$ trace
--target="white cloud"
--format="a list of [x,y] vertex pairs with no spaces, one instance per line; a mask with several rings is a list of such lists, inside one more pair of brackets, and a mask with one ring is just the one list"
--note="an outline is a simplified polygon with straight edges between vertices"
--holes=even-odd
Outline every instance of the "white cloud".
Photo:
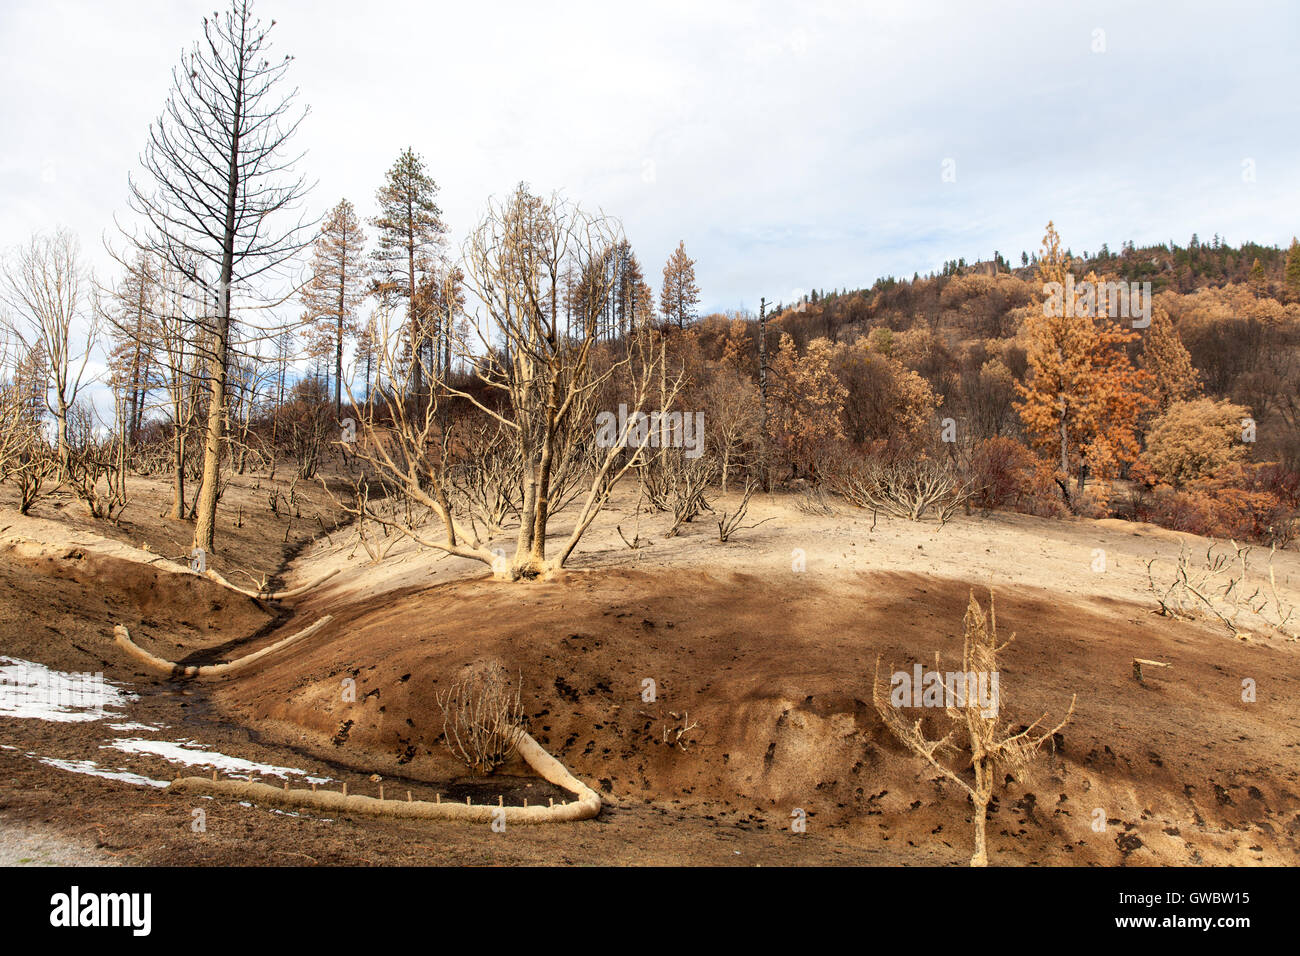
[[[524,178],[540,189],[562,187],[573,197],[620,217],[652,280],[679,238],[696,258],[706,307],[728,308],[796,288],[861,286],[882,275],[936,269],[945,259],[1034,250],[1050,217],[1074,249],[1220,233],[1235,241],[1286,242],[1294,230],[1300,134],[1280,100],[1293,85],[1293,43],[1300,14],[1286,3],[1182,3],[1177,16],[1119,1],[1082,8],[1029,2],[988,8],[962,3],[665,3],[653,5],[260,0],[260,15],[276,19],[276,50],[296,55],[293,77],[313,111],[300,136],[318,210],[347,195],[366,215],[384,171],[408,143],[421,152],[442,188],[441,202],[457,238],[473,224],[487,199]],[[0,246],[13,245],[33,230],[64,223],[78,232],[90,254],[124,205],[126,177],[164,100],[178,51],[193,41],[214,0],[117,4],[7,0],[0,12]],[[1241,183],[1242,158],[1255,158],[1259,179]],[[957,182],[941,182],[940,162],[955,159]],[[1096,28],[1106,29],[1106,53],[1090,52]]]

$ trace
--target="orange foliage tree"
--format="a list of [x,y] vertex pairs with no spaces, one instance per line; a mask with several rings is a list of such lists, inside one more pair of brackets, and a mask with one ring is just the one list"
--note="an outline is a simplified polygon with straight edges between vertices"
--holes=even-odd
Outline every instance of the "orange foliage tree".
[[[1077,474],[1080,492],[1087,473],[1103,479],[1113,478],[1122,467],[1136,460],[1140,452],[1138,422],[1153,404],[1149,372],[1134,366],[1126,347],[1139,336],[1108,317],[1106,305],[1100,298],[1033,310],[1025,324],[1026,351],[1030,372],[1026,383],[1016,386],[1021,399],[1015,406],[1033,443],[1059,461],[1058,484],[1070,504],[1069,477]],[[1059,235],[1049,221],[1039,261],[1038,276],[1046,288],[1048,283],[1066,284],[1072,260],[1061,248]],[[1087,278],[1097,289],[1097,277],[1091,273]]]
[[1143,364],[1152,377],[1152,385],[1156,407],[1162,412],[1168,410],[1171,404],[1191,398],[1199,389],[1199,377],[1188,352],[1177,332],[1166,308],[1157,304],[1153,309],[1152,323],[1146,334],[1143,346]]
[[774,449],[788,461],[797,476],[801,467],[812,473],[817,455],[829,442],[843,437],[841,418],[846,389],[831,369],[835,348],[828,340],[820,338],[810,342],[804,354],[800,356],[793,339],[788,333],[782,333],[778,352],[772,367],[772,394],[774,403],[769,423],[769,430]]

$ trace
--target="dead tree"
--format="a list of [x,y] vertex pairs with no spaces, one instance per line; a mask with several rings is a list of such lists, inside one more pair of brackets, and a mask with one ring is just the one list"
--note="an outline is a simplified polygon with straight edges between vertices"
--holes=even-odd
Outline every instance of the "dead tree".
[[170,427],[170,467],[172,483],[172,501],[168,516],[171,520],[183,520],[188,513],[186,479],[191,436],[198,420],[200,394],[197,386],[201,377],[202,356],[193,335],[195,298],[188,294],[190,285],[179,270],[164,267],[159,277],[160,292],[156,316],[157,346],[154,355],[155,367],[160,375],[163,395],[161,407]]
[[[969,796],[974,808],[974,850],[971,866],[987,866],[986,833],[987,807],[1000,778],[1008,773],[1019,779],[1041,748],[1065,726],[1074,712],[1075,697],[1064,719],[1050,730],[1035,732],[1046,719],[1046,713],[1023,729],[1013,732],[1010,724],[1000,720],[1001,703],[997,684],[998,653],[1014,640],[1014,636],[999,645],[996,630],[996,613],[991,592],[989,614],[985,614],[972,592],[964,619],[963,671],[955,676],[951,692],[946,684],[944,714],[957,726],[942,738],[932,739],[923,730],[923,718],[910,723],[889,698],[889,692],[880,681],[878,658],[872,700],[885,725],[911,750],[923,758],[946,779],[959,785]],[[971,689],[981,675],[993,689],[992,700],[983,700]],[[969,755],[953,741],[964,726],[970,749]],[[973,781],[966,776],[966,766],[972,771]],[[921,688],[913,688],[912,693],[919,696]]]
[[163,113],[151,126],[142,160],[143,176],[130,178],[130,207],[141,223],[125,233],[135,249],[174,269],[205,290],[199,315],[207,374],[208,401],[202,474],[196,505],[195,547],[213,551],[226,430],[228,379],[232,345],[233,302],[236,287],[244,304],[260,298],[253,283],[267,280],[276,267],[293,258],[310,241],[313,225],[299,217],[289,226],[276,225],[282,214],[293,213],[308,190],[304,179],[291,174],[297,157],[287,153],[290,141],[306,113],[295,108],[296,90],[281,92],[292,58],[270,59],[267,27],[253,16],[251,0],[233,0],[227,12],[203,19],[204,38],[181,57]]
[[[85,383],[86,365],[95,342],[97,327],[93,313],[84,316],[83,274],[76,240],[68,231],[60,230],[53,234],[35,236],[6,262],[0,275],[0,298],[18,314],[22,324],[15,324],[12,331],[28,350],[38,349],[43,355],[49,376],[48,386],[42,392],[46,406],[56,423],[58,471],[60,478],[66,477],[70,461],[69,414]],[[84,320],[84,328],[76,328],[79,317]]]
[[[479,386],[471,391],[456,384],[418,351],[404,356],[389,336],[379,363],[390,384],[363,409],[355,455],[389,485],[435,515],[444,530],[441,538],[373,513],[370,517],[412,537],[418,544],[486,563],[502,578],[534,578],[561,569],[608,500],[616,481],[635,464],[651,436],[630,437],[634,421],[648,401],[660,359],[648,329],[635,330],[618,346],[601,346],[597,339],[603,302],[613,291],[599,266],[620,235],[615,225],[603,217],[590,215],[559,197],[541,199],[521,187],[503,204],[494,204],[467,243],[464,258],[467,281],[484,307],[476,328],[482,352],[463,356]],[[501,440],[510,445],[519,517],[512,556],[491,545],[492,529],[457,513],[454,500],[463,452],[449,408],[451,400],[471,406],[502,428]],[[560,308],[564,276],[569,268],[588,277],[586,296],[566,333]],[[632,413],[613,435],[601,433],[597,400],[608,385]],[[571,532],[556,551],[547,553],[549,523],[556,512],[570,497],[578,507]],[[427,396],[416,395],[417,368],[419,381],[433,383]]]

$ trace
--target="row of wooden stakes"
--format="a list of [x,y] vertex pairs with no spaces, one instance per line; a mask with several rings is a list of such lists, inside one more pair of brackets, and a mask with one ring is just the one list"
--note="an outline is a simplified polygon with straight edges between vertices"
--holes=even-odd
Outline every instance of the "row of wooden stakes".
[[[378,787],[380,801],[385,800],[384,787],[381,783]],[[344,797],[348,796],[348,788],[347,781],[342,781],[342,793]],[[218,771],[214,768],[212,772],[212,782],[218,782]],[[406,793],[407,802],[413,802],[412,792],[408,789]],[[498,807],[504,807],[504,797],[499,794],[498,799]],[[285,792],[289,792],[290,788],[288,779],[286,777],[283,788]],[[441,804],[441,793],[436,793],[434,803]],[[312,792],[317,792],[318,784],[312,781],[311,786]],[[466,806],[473,806],[471,798],[466,796]],[[548,803],[551,807],[555,806],[554,798],[548,798]],[[528,808],[528,801],[526,796],[523,800],[523,807]],[[560,805],[566,805],[568,801],[564,801]]]

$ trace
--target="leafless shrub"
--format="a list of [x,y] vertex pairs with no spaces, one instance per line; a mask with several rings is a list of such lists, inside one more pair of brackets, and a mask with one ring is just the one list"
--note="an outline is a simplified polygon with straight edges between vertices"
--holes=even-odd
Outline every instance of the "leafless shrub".
[[464,450],[464,456],[448,469],[448,479],[452,488],[457,511],[483,524],[492,532],[501,532],[508,523],[518,520],[522,505],[523,459],[505,424],[493,419],[480,419],[462,425],[459,438]]
[[709,487],[717,476],[717,468],[712,459],[703,457],[689,458],[682,449],[667,449],[649,458],[643,467],[649,475],[649,481],[643,484],[646,499],[655,502],[655,496],[666,505],[666,509],[672,516],[674,521],[664,537],[675,537],[684,525],[706,511],[713,511],[706,498]]
[[[1075,697],[1064,719],[1050,730],[1034,733],[1046,719],[1046,713],[1025,728],[1013,732],[1011,725],[999,720],[1001,705],[995,684],[992,707],[972,693],[959,693],[955,702],[949,699],[943,713],[957,726],[942,738],[930,739],[923,730],[921,718],[910,724],[889,698],[888,685],[881,685],[878,657],[873,685],[873,702],[883,721],[899,740],[948,779],[965,789],[974,807],[974,850],[971,866],[987,866],[986,833],[987,808],[997,782],[1005,773],[1020,778],[1042,746],[1066,725],[1074,712]],[[996,616],[992,593],[987,616],[972,593],[964,619],[963,671],[965,675],[997,675],[999,652],[1014,640],[1014,635],[1004,643],[997,643]],[[953,741],[963,724],[969,740],[969,754]],[[966,779],[965,766],[973,769],[974,783]]]
[[950,466],[931,459],[909,461],[881,462],[870,460],[846,465],[831,476],[833,489],[853,505],[883,514],[912,521],[920,521],[928,514],[934,513],[942,527],[971,495],[969,483],[961,480]]
[[[0,482],[11,482],[18,491],[20,513],[26,515],[34,503],[39,500],[48,489],[46,484],[57,477],[57,460],[53,452],[36,430],[10,426],[8,422],[0,421]],[[0,408],[0,416],[4,416],[4,410]]]
[[718,521],[719,539],[721,543],[727,543],[733,534],[742,530],[750,530],[768,521],[774,520],[770,517],[745,526],[741,524],[747,514],[749,504],[753,494],[758,489],[758,483],[752,480],[747,480],[741,503],[733,513],[724,511]]
[[633,538],[629,540],[619,524],[616,529],[624,543],[630,550],[636,550],[645,547],[646,544],[641,537],[639,531],[634,531]]
[[[46,490],[46,483],[56,477],[57,459],[42,433],[36,401],[19,374],[15,374],[13,382],[0,381],[0,482],[11,482],[18,491],[20,512],[25,515]],[[6,370],[5,350],[0,347],[0,375]]]
[[124,443],[116,438],[106,441],[93,443],[73,453],[68,463],[68,484],[77,498],[82,501],[92,518],[115,520],[129,501],[126,487],[127,463]]
[[135,474],[145,477],[155,477],[165,474],[171,463],[171,449],[162,441],[140,441],[129,449],[129,466]]
[[824,485],[819,484],[802,488],[795,503],[795,508],[803,514],[817,517],[834,515],[834,508],[828,498]]
[[507,760],[515,751],[524,728],[524,718],[520,699],[521,675],[512,693],[503,667],[496,661],[476,665],[447,689],[436,694],[435,699],[443,715],[444,741],[449,751],[477,774],[488,774]]
[[66,472],[67,484],[75,495],[86,507],[91,517],[115,521],[128,502],[126,480],[129,469],[127,436],[124,429],[127,404],[123,390],[114,389],[115,417],[120,426],[107,437],[96,437],[93,422],[93,413],[80,403],[69,409],[68,419],[69,453]]
[[[333,492],[322,478],[321,483],[326,492],[340,509],[355,518],[353,525],[353,554],[357,546],[364,549],[373,564],[381,563],[401,537],[384,524],[373,521],[370,517],[372,511],[385,513],[390,519],[398,519],[397,511],[404,506],[410,508],[410,501],[400,496],[384,494],[376,497],[372,492],[371,481],[356,479],[350,489],[350,501],[343,502]],[[381,484],[381,491],[387,491]]]
[[1282,597],[1278,590],[1273,560],[1276,548],[1270,548],[1265,573],[1252,573],[1250,556],[1253,549],[1230,541],[1231,553],[1217,542],[1208,545],[1203,559],[1195,558],[1185,542],[1180,544],[1180,552],[1171,571],[1163,574],[1157,571],[1157,557],[1147,561],[1148,588],[1157,599],[1160,615],[1187,620],[1206,614],[1219,621],[1235,636],[1241,636],[1249,626],[1262,626],[1291,639],[1298,638],[1296,607]]

